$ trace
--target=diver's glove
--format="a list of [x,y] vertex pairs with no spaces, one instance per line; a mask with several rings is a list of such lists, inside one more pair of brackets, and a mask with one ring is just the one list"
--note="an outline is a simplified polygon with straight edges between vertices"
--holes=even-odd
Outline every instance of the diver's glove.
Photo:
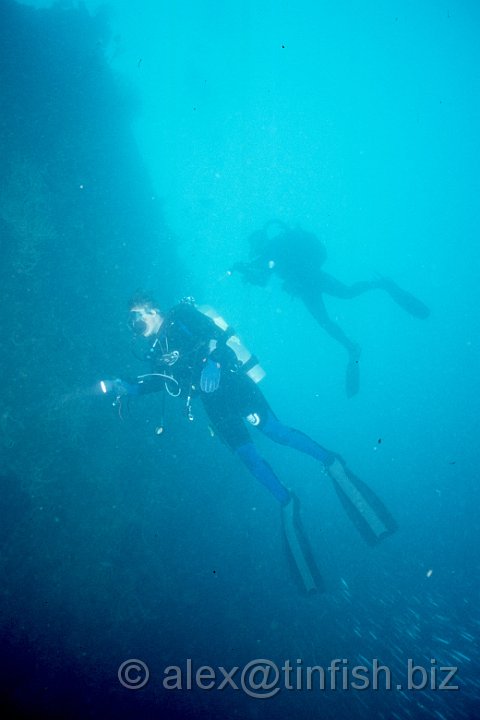
[[200,387],[202,391],[208,393],[216,391],[219,387],[221,374],[220,365],[209,358],[207,358],[200,377]]

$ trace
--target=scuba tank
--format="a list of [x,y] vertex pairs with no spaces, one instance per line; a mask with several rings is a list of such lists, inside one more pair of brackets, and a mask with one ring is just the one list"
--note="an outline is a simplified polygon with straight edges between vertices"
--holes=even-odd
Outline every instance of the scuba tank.
[[214,322],[216,326],[228,335],[226,344],[234,353],[239,363],[240,372],[244,373],[257,384],[265,377],[266,373],[260,365],[257,358],[248,350],[225,320],[213,307],[207,305],[195,306],[203,314],[210,318]]

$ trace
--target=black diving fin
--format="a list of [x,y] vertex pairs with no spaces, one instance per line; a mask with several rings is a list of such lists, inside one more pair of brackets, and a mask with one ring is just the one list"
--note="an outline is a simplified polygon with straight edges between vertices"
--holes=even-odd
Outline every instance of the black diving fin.
[[423,302],[407,291],[399,287],[394,281],[389,278],[384,278],[382,281],[382,286],[389,294],[393,300],[409,314],[420,319],[426,319],[430,314],[430,310]]
[[300,518],[298,498],[292,494],[288,503],[282,507],[282,524],[286,543],[292,567],[303,591],[307,594],[311,594],[323,591],[324,587],[323,581],[315,562],[309,543],[302,526]]
[[368,544],[375,545],[386,537],[394,533],[398,528],[396,522],[386,507],[373,490],[344,466],[343,462],[339,461],[342,469],[334,473],[329,471],[335,490],[347,514],[361,535]]

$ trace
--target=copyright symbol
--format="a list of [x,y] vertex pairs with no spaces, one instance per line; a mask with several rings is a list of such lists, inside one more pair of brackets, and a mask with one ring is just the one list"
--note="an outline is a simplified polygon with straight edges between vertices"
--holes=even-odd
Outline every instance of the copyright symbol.
[[255,698],[269,698],[275,696],[280,689],[277,685],[279,678],[279,670],[275,663],[267,659],[255,659],[246,664],[242,670],[241,679],[241,686],[244,692],[249,696]]
[[143,688],[147,683],[149,679],[149,670],[147,666],[143,661],[136,659],[130,659],[123,662],[120,666],[117,673],[119,681],[122,685],[124,687],[130,690],[137,690]]

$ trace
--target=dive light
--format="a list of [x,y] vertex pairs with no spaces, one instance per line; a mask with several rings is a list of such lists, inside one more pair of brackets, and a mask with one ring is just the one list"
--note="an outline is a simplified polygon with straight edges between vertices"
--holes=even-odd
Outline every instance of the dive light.
[[101,380],[99,384],[100,384],[101,393],[106,394],[112,391],[113,387],[113,382],[108,380]]

